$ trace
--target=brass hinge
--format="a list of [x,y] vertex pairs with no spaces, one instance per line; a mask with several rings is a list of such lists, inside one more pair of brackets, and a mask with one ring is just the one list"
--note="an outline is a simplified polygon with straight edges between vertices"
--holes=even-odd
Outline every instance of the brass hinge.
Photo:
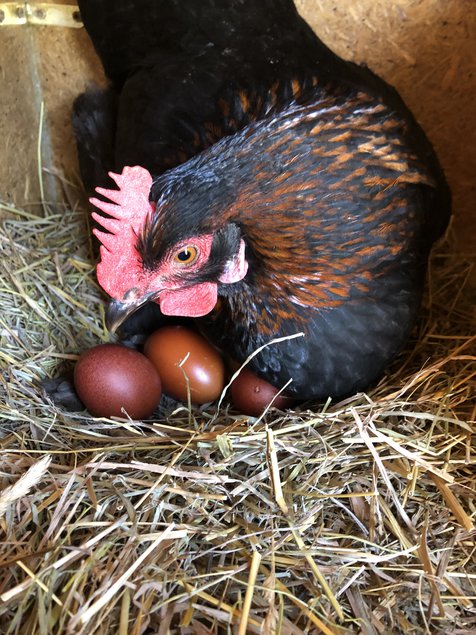
[[0,2],[0,26],[21,25],[25,24],[57,26],[78,28],[83,26],[79,10],[77,5],[68,5],[43,2],[25,2]]

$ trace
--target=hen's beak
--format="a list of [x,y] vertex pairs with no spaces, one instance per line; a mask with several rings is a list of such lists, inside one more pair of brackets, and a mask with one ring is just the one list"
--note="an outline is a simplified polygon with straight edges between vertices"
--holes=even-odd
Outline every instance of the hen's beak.
[[122,302],[112,299],[109,303],[106,309],[105,319],[106,327],[112,334],[120,327],[127,318],[135,312],[143,305],[150,301],[154,300],[159,294],[154,293],[152,294],[147,294],[139,298],[128,301]]

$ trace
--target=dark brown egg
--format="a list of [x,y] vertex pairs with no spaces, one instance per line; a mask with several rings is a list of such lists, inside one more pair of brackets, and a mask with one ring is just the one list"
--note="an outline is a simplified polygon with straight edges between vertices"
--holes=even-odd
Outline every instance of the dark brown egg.
[[79,397],[93,416],[111,416],[126,417],[123,408],[132,419],[143,419],[149,417],[153,412],[161,399],[161,381],[156,369],[149,359],[140,353],[122,345],[112,344],[103,344],[85,351],[80,357],[75,367],[74,376],[75,387]]
[[[218,352],[198,333],[180,326],[167,326],[157,331],[150,336],[145,345],[144,353],[152,362],[161,376],[163,389],[165,393],[178,400],[187,402],[187,381],[183,373],[187,376],[190,386],[191,400],[193,404],[201,404],[216,400],[221,393],[224,385],[225,373],[224,363]],[[187,357],[180,368],[179,364]]]
[[[231,385],[231,394],[232,400],[236,408],[244,414],[257,417],[261,415],[266,408],[279,391],[272,385],[264,380],[259,378],[247,368],[243,368]],[[280,409],[284,409],[289,407],[295,402],[290,398],[281,394],[273,401],[272,406]]]

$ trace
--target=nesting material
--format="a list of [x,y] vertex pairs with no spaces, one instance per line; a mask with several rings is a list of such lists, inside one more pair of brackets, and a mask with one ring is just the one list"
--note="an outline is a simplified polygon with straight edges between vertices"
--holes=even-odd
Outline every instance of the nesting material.
[[83,413],[67,413],[44,400],[38,385],[42,378],[68,372],[81,350],[109,339],[103,323],[103,303],[94,276],[85,211],[71,207],[43,216],[4,205],[0,262],[1,338],[0,434],[1,438],[0,526],[2,531],[0,589],[0,632],[7,634],[98,634],[315,633],[407,633],[472,632],[476,628],[475,501],[474,438],[476,362],[474,307],[464,293],[471,266],[455,257],[444,244],[432,257],[428,295],[414,339],[379,384],[368,392],[339,403],[321,404],[286,413],[270,410],[261,420],[249,419],[230,409],[225,395],[220,408],[162,410],[150,421],[94,419]]

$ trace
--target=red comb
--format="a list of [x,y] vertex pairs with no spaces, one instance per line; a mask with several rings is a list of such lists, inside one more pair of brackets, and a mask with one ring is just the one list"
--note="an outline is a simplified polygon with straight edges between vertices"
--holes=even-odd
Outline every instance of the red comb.
[[147,170],[139,166],[123,168],[122,174],[108,173],[120,189],[114,190],[97,187],[96,192],[113,202],[105,202],[94,197],[90,199],[90,203],[112,218],[107,218],[95,212],[91,216],[106,232],[93,228],[93,232],[102,244],[100,250],[101,260],[97,267],[97,277],[100,284],[109,295],[118,300],[123,300],[126,292],[133,287],[138,286],[142,275],[142,269],[140,265],[140,257],[136,249],[137,236],[148,215],[154,211],[154,207],[148,200],[153,177]]

